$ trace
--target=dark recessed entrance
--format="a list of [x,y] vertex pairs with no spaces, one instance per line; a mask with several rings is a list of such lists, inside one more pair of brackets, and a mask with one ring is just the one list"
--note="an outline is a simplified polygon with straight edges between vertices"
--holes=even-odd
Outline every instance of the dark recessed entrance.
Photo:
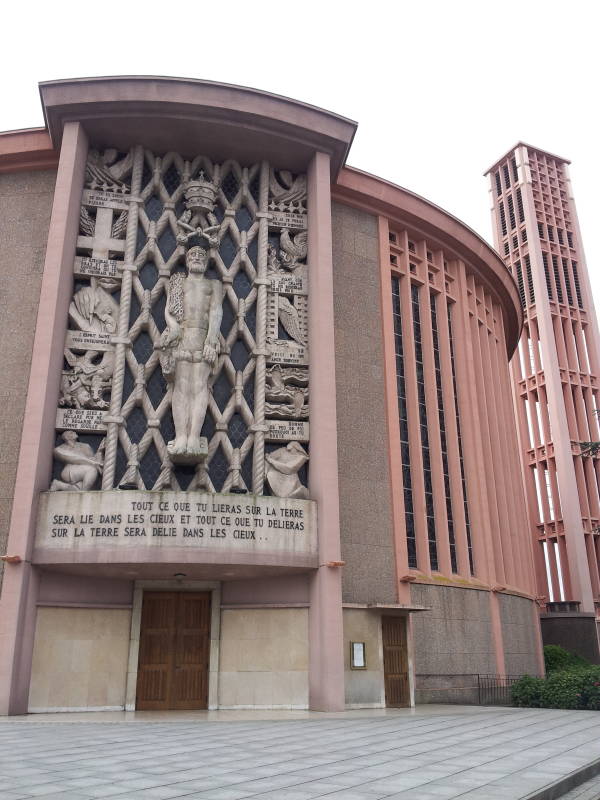
[[144,592],[141,623],[136,702],[136,710],[181,710],[208,708],[208,680],[210,641],[210,592]]
[[410,705],[410,698],[408,678],[408,658],[407,641],[406,618],[383,615],[381,619],[382,627],[384,675],[386,706],[391,707],[406,707]]

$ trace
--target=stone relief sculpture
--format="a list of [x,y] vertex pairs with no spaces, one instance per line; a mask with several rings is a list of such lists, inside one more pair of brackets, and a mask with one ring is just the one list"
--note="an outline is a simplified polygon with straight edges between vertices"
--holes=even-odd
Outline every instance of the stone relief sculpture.
[[69,317],[77,329],[91,333],[114,334],[117,328],[118,305],[108,292],[104,290],[97,279],[91,279],[91,285],[83,287],[76,292],[69,307]]
[[296,441],[292,441],[285,446],[277,449],[266,455],[267,468],[266,473],[267,480],[275,496],[289,498],[308,499],[308,489],[302,485],[297,472],[305,465],[309,458],[301,444]]
[[268,417],[274,419],[308,419],[309,414],[308,397],[308,370],[290,367],[284,368],[279,365],[273,365],[267,372],[267,379],[268,383],[265,393],[267,401],[265,411]]
[[201,247],[195,246],[188,251],[186,257],[187,277],[182,273],[174,273],[169,282],[165,315],[167,326],[160,340],[160,359],[163,376],[173,384],[172,409],[176,437],[166,445],[172,461],[195,464],[205,458],[208,452],[207,440],[200,435],[206,413],[209,396],[208,381],[219,352],[219,334],[222,317],[223,292],[220,281],[208,279],[204,276],[208,262],[208,253]]
[[206,181],[204,171],[200,171],[198,178],[187,183],[184,192],[186,209],[176,223],[180,229],[177,239],[180,244],[186,245],[192,237],[204,238],[211,247],[218,247],[220,240],[220,225],[214,211],[216,196],[219,187],[216,182]]
[[92,489],[98,477],[102,473],[103,465],[104,439],[95,453],[90,445],[78,441],[78,434],[70,429],[62,434],[63,443],[54,448],[54,456],[65,465],[61,473],[61,480],[53,480],[50,487],[50,491],[87,491]]
[[59,403],[61,407],[97,409],[106,409],[110,406],[104,395],[110,391],[114,366],[114,352],[108,351],[101,353],[92,350],[86,351],[84,355],[80,356],[75,355],[71,350],[65,349],[65,358],[71,367],[71,371],[63,370]]
[[121,179],[131,167],[132,158],[130,153],[118,161],[118,151],[112,147],[102,152],[93,149],[89,150],[86,166],[85,185],[88,189],[127,194],[130,188]]
[[[53,482],[52,489],[92,489],[102,475],[102,489],[123,488],[253,492],[262,495],[266,483],[279,496],[308,496],[297,472],[308,459],[309,426],[307,177],[274,168],[265,161],[245,167],[232,160],[216,163],[201,154],[190,160],[176,153],[157,155],[138,145],[125,155],[114,149],[88,152],[73,273],[76,282],[71,302],[55,428],[67,434],[54,456],[61,465],[61,480]],[[96,436],[101,448],[77,442],[77,431]],[[269,443],[281,448],[269,454]]]
[[279,321],[286,332],[292,339],[300,344],[305,344],[304,335],[300,328],[299,315],[298,311],[294,305],[281,293],[278,299],[278,315]]
[[269,185],[270,195],[269,209],[287,213],[304,214],[306,210],[307,184],[305,175],[300,175],[293,177],[291,172],[284,170],[277,171],[271,168]]

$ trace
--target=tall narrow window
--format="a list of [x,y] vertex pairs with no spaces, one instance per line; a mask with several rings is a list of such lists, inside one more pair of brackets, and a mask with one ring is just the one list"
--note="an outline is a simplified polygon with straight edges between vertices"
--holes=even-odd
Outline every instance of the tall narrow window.
[[450,348],[455,413],[458,444],[462,491],[465,521],[467,542],[470,573],[475,576],[473,552],[472,547],[470,522],[468,501],[463,454],[457,387],[455,364],[454,343],[452,329],[452,306],[448,303],[448,328]]
[[420,313],[420,294],[419,287],[413,283],[411,287],[411,293],[416,370],[417,394],[419,413],[424,484],[425,509],[430,567],[433,572],[439,570],[437,551],[432,478],[428,429],[424,374]]
[[451,568],[453,573],[458,573],[455,534],[450,484],[445,415],[443,397],[441,369],[435,293],[430,292],[430,299],[434,358],[440,437],[446,509],[447,515]]
[[525,255],[524,259],[527,278],[527,282],[528,286],[530,303],[533,304],[535,303],[535,296],[532,275],[529,255]]
[[502,189],[500,176],[499,172],[495,172],[495,178],[497,195],[500,196],[502,193]]
[[547,253],[542,252],[542,256],[544,268],[545,277],[547,289],[549,299],[553,299],[553,292],[550,274],[549,270],[548,257]]
[[516,194],[517,204],[518,218],[521,223],[525,221],[524,210],[521,189],[517,187]]
[[577,264],[576,260],[571,262],[576,293],[578,305],[580,309],[583,309],[583,303],[579,278],[578,273]]
[[391,280],[395,351],[395,358],[400,439],[400,447],[403,481],[403,491],[408,558],[408,564],[410,568],[417,568],[417,557],[411,472],[409,434],[407,411],[402,329],[400,297],[400,279],[393,275]]
[[525,308],[526,304],[526,300],[524,284],[522,270],[520,261],[515,261],[515,268],[517,281],[522,307]]
[[515,157],[514,156],[511,160],[511,164],[513,173],[513,178],[516,184],[518,181],[518,171]]
[[505,187],[508,188],[511,186],[510,174],[508,165],[504,163],[503,167],[503,171],[504,177]]
[[564,302],[563,297],[562,288],[558,266],[558,260],[556,255],[551,255],[554,275],[558,301],[562,304]]
[[516,221],[514,209],[514,202],[512,196],[513,195],[509,195],[507,200],[508,206],[508,211],[510,223],[511,231],[516,227]]
[[505,235],[507,234],[507,229],[505,212],[504,205],[503,201],[499,201],[499,210],[501,226],[502,234]]
[[571,231],[567,231],[566,233],[569,247],[573,250],[574,246],[573,235]]
[[572,306],[574,305],[569,273],[568,266],[568,262],[566,258],[562,258],[562,265],[564,278],[568,301],[569,305]]

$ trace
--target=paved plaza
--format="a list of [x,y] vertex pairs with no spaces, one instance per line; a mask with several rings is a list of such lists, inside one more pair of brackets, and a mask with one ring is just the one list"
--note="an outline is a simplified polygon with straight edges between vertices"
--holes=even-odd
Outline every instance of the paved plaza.
[[529,798],[553,800],[574,787],[573,775],[588,767],[588,779],[600,761],[600,712],[444,706],[422,706],[415,709],[329,714],[302,712],[208,712],[124,714],[118,713],[47,715],[0,719],[0,799],[22,800],[26,798],[148,800],[176,798],[211,800],[311,800],[317,798],[344,800],[463,798],[470,800],[513,800]]

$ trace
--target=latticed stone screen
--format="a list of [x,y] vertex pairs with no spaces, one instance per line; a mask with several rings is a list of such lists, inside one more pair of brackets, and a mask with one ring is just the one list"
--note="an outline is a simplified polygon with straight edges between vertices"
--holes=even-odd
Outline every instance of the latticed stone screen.
[[[170,489],[270,493],[269,481],[265,482],[265,455],[291,443],[308,458],[308,400],[306,183],[304,177],[276,171],[265,162],[244,166],[232,160],[217,164],[202,155],[190,161],[173,152],[160,157],[138,146],[127,154],[90,152],[83,196],[75,273],[57,429],[77,431],[80,443],[89,445],[102,462],[101,488]],[[201,433],[208,443],[208,454],[199,464],[178,463],[170,458],[166,444],[176,436],[171,405],[173,387],[161,370],[160,356],[169,282],[172,274],[185,271],[185,252],[196,244],[208,250],[209,264],[205,277],[221,281],[223,292],[219,355],[209,378],[209,402]],[[194,230],[185,197],[190,183],[212,193],[212,208]],[[54,488],[78,488],[64,471],[65,457],[58,457],[54,471]],[[306,479],[306,465],[297,470],[303,484]]]

